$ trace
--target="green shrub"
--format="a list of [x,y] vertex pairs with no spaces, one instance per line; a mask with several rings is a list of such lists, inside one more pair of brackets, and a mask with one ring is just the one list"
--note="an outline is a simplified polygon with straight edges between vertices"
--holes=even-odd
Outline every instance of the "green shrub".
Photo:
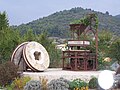
[[90,79],[89,84],[89,88],[93,89],[97,88],[98,84],[98,79],[95,77],[94,77]]
[[11,62],[9,61],[5,63],[0,65],[0,86],[6,86],[6,85],[11,83],[18,75],[17,73],[18,69],[18,68],[19,67],[15,66],[16,65]]
[[88,90],[88,83],[87,83],[84,81],[80,79],[75,79],[71,82],[70,83],[70,89],[73,90]]
[[15,85],[13,84],[9,85],[8,84],[5,88],[8,90],[14,90]]

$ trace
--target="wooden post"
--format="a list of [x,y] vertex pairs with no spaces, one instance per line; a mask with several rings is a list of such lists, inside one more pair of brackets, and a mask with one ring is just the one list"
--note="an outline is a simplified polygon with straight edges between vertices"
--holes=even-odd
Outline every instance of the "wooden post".
[[62,61],[63,63],[62,67],[64,70],[64,60],[65,60],[64,56],[64,52],[63,50],[63,54]]
[[98,65],[98,30],[96,28],[96,35],[95,33],[96,43],[96,59],[95,57],[96,63],[96,69]]

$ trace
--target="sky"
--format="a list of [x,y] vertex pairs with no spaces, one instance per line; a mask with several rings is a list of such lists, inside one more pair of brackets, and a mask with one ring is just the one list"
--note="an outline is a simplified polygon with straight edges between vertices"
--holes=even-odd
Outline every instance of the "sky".
[[9,21],[10,25],[19,25],[23,23],[24,23],[24,24],[40,18],[45,17],[56,12],[62,11],[64,10],[68,10],[72,8],[79,7],[81,7],[85,9],[88,8],[86,9],[91,9],[97,11],[99,11],[105,13],[107,10],[109,13],[109,14],[114,16],[120,14],[120,0],[0,0],[0,12],[6,11],[7,13],[7,14]]

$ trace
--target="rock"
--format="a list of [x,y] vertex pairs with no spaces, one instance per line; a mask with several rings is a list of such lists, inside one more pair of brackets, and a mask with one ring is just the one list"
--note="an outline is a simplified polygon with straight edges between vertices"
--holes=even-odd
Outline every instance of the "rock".
[[110,66],[112,70],[117,71],[118,67],[120,66],[117,61],[115,62]]

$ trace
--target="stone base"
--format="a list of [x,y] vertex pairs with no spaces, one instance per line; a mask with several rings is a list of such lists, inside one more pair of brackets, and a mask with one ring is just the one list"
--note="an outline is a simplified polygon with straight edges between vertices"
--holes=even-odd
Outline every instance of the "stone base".
[[54,79],[58,79],[58,78],[62,77],[66,79],[71,80],[78,78],[79,78],[85,81],[86,82],[87,82],[93,77],[98,77],[100,72],[102,71],[71,71],[63,70],[60,68],[48,68],[46,71],[42,72],[23,72],[23,76],[29,76],[32,78],[30,79],[36,80],[40,80],[40,78],[44,78],[48,79],[48,82]]

